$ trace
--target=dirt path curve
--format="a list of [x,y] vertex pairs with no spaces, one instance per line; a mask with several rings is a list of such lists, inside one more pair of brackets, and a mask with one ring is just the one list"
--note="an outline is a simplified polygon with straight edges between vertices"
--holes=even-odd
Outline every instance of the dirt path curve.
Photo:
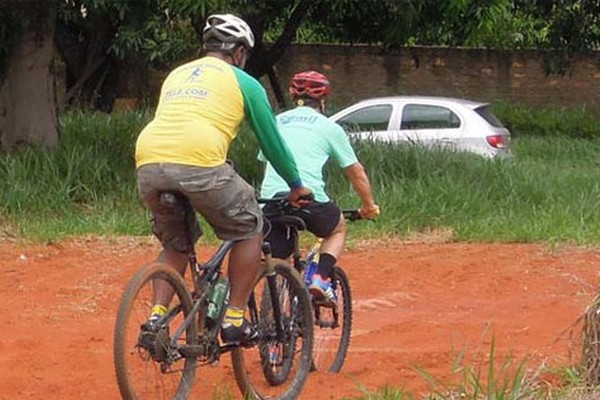
[[[569,365],[571,352],[579,352],[578,348],[571,349],[567,330],[584,311],[596,292],[600,262],[598,249],[563,247],[552,249],[536,245],[521,244],[417,243],[386,242],[378,244],[367,244],[346,253],[342,262],[349,274],[355,298],[354,332],[347,362],[341,374],[312,373],[301,399],[313,400],[360,396],[361,387],[371,391],[389,384],[419,392],[429,387],[415,368],[422,368],[437,377],[449,377],[454,352],[464,350],[470,362],[485,361],[489,355],[491,342],[495,342],[498,360],[510,353],[517,361],[527,357],[527,366],[534,369],[544,362],[556,366]],[[152,259],[158,249],[152,240],[121,238],[112,240],[95,238],[74,240],[48,245],[25,246],[0,241],[0,298],[2,333],[0,337],[0,399],[119,399],[112,361],[112,332],[118,299],[126,281],[139,266]],[[221,389],[228,388],[238,397],[227,356],[219,366],[199,378]],[[200,249],[201,256],[208,254],[208,249]]]

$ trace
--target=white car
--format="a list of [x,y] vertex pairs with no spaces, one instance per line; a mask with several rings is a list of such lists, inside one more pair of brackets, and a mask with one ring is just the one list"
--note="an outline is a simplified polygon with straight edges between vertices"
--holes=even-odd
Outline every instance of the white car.
[[511,158],[510,140],[511,134],[489,110],[489,104],[462,99],[426,96],[397,96],[376,98],[361,101],[334,114],[330,118],[344,127],[348,134],[359,139],[398,142],[407,142],[430,147],[442,146],[456,150],[471,152],[486,157]]

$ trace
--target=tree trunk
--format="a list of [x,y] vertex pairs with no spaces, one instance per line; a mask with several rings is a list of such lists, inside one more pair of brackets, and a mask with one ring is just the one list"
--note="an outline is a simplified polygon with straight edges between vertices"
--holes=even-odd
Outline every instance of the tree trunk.
[[36,0],[16,4],[18,8],[22,6],[29,20],[25,27],[20,39],[18,47],[10,62],[9,69],[0,89],[0,136],[2,149],[10,150],[24,144],[31,144],[40,145],[52,149],[58,147],[58,125],[57,108],[55,95],[54,76],[52,70],[54,49],[53,44],[56,10],[56,0]]
[[272,67],[268,72],[269,81],[278,104],[278,107],[282,110],[286,109],[285,97],[280,83],[275,69],[276,68]]
[[287,47],[291,44],[295,37],[299,26],[313,3],[313,0],[302,0],[294,6],[291,15],[287,19],[283,31],[276,41],[269,49],[265,48],[263,40],[265,21],[264,22],[265,15],[248,15],[246,18],[254,33],[256,41],[255,47],[245,69],[248,73],[258,79],[267,73],[278,105],[282,108],[285,108],[285,98],[276,74],[274,68],[275,64],[281,59]]
[[[67,89],[65,100],[67,104],[83,105],[95,107],[106,75],[107,68],[110,68],[109,57],[107,51],[109,44],[115,33],[116,27],[112,24],[107,16],[102,14],[90,18],[91,32],[85,55],[85,64],[75,83]],[[66,60],[67,65],[72,60]],[[112,102],[111,98],[108,102]]]

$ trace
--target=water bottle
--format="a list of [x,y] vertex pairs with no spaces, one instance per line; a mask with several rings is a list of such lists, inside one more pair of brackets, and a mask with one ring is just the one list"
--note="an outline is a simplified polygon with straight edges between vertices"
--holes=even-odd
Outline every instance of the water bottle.
[[313,276],[317,270],[318,265],[317,261],[313,259],[308,266],[305,273],[305,281],[306,285],[310,285],[312,281]]
[[218,322],[225,304],[225,300],[228,292],[228,283],[226,279],[221,276],[213,286],[208,298],[208,304],[206,314],[207,321],[209,325],[213,325]]

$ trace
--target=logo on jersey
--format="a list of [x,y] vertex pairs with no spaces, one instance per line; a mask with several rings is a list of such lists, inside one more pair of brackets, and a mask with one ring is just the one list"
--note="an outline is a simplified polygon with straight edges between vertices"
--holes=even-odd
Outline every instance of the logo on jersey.
[[187,82],[194,82],[199,79],[202,74],[202,70],[200,67],[196,67],[192,72],[189,77],[184,81]]
[[316,122],[317,120],[317,116],[281,116],[277,118],[279,119],[279,121],[282,125],[286,125],[292,123],[305,123],[312,124]]

